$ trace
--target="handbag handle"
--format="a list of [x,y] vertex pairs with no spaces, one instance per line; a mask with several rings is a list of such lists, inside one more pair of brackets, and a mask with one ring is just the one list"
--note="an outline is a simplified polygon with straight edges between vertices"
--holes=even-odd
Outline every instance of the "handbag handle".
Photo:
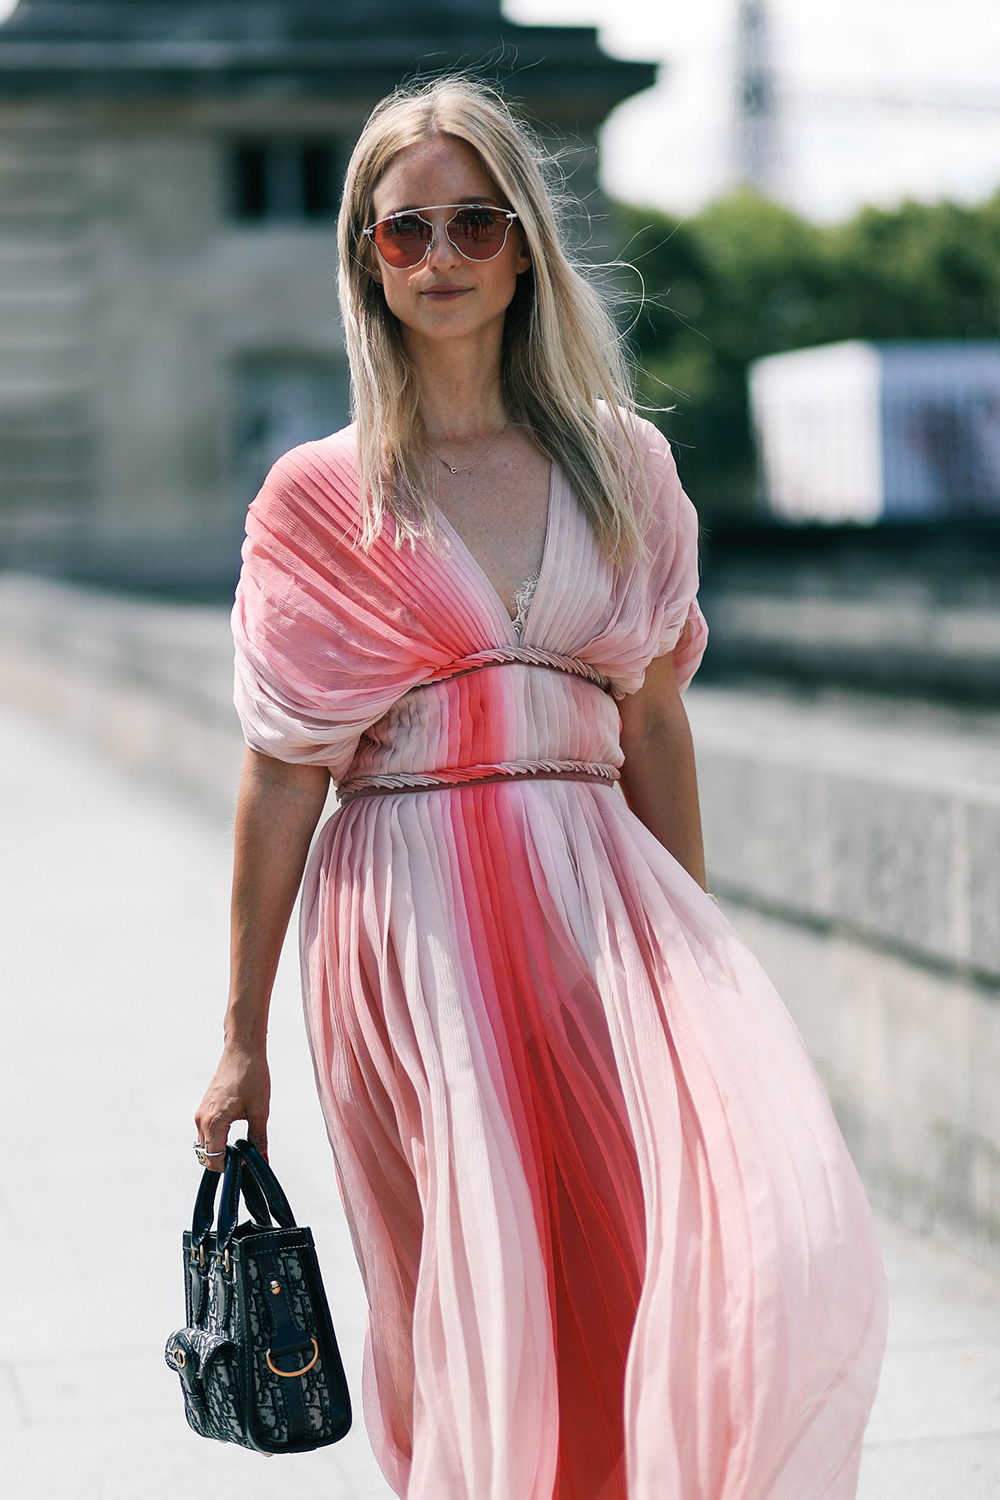
[[262,1199],[278,1226],[284,1228],[296,1228],[296,1220],[287,1198],[268,1162],[248,1139],[235,1142],[235,1148],[248,1172],[243,1175],[243,1192],[249,1207],[251,1202],[250,1183],[259,1191]]
[[[212,1227],[215,1216],[215,1202],[219,1185],[225,1174],[207,1169],[203,1173],[195,1202],[192,1220],[192,1248],[200,1249]],[[266,1198],[254,1178],[249,1176],[241,1181],[242,1194],[252,1218],[261,1227],[272,1227]],[[229,1150],[227,1146],[227,1166]]]
[[215,1214],[215,1201],[222,1174],[206,1169],[202,1176],[195,1202],[192,1220],[192,1249],[200,1248],[211,1229]]
[[216,1251],[220,1260],[226,1255],[238,1221],[241,1191],[242,1159],[234,1148],[227,1144],[225,1151],[225,1162],[222,1177],[223,1184],[216,1227]]
[[224,1257],[237,1227],[241,1196],[246,1202],[257,1223],[263,1227],[270,1227],[272,1218],[280,1228],[295,1228],[296,1223],[291,1207],[274,1173],[263,1157],[247,1139],[226,1148],[222,1195],[219,1208],[216,1232],[216,1248],[219,1256]]

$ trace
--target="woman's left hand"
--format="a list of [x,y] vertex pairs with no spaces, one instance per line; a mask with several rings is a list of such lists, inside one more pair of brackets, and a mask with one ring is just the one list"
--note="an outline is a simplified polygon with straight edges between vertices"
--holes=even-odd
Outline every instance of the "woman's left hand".
[[229,1129],[233,1121],[246,1120],[249,1140],[267,1157],[267,1125],[270,1102],[270,1076],[265,1052],[261,1049],[252,1051],[227,1046],[195,1115],[195,1126],[210,1170],[222,1171]]

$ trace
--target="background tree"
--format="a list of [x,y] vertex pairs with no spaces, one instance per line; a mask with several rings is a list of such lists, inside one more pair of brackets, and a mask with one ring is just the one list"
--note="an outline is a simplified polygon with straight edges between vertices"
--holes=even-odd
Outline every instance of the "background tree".
[[747,515],[756,508],[757,479],[746,397],[746,366],[761,355],[849,338],[910,339],[1000,336],[1000,193],[979,207],[907,202],[895,211],[866,208],[844,226],[816,226],[782,206],[741,191],[682,221],[652,210],[620,205],[616,211],[627,260],[641,272],[647,299],[630,335],[641,367],[638,396],[651,407],[674,406],[674,411],[651,413],[676,446],[682,478],[707,517]]

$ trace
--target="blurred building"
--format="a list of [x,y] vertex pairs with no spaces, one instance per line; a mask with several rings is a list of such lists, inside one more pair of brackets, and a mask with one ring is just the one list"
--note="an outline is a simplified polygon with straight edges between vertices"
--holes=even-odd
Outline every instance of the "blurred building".
[[864,342],[854,340],[771,356],[756,362],[749,371],[750,400],[767,501],[772,512],[788,520],[835,522],[1000,517],[1000,340]]
[[347,413],[347,381],[335,292],[334,222],[345,160],[371,105],[406,75],[485,62],[536,119],[575,140],[581,167],[571,186],[585,198],[594,183],[594,133],[614,104],[654,82],[653,66],[610,59],[599,50],[593,28],[527,28],[501,21],[499,0],[63,0],[23,0],[0,31],[0,562],[106,579],[205,582],[232,576],[243,512],[270,460],[289,446],[342,425]]

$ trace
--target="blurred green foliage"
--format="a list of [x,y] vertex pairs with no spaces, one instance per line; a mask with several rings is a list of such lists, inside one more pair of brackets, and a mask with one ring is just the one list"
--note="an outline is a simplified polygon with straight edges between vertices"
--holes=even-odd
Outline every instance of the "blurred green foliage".
[[746,402],[746,369],[750,361],[765,354],[855,337],[877,339],[992,337],[1000,336],[1000,193],[980,207],[908,202],[893,212],[868,207],[843,226],[819,226],[749,192],[739,192],[684,220],[633,206],[617,205],[615,213],[624,259],[642,273],[646,300],[629,333],[640,368],[637,398],[648,407],[676,409],[649,413],[674,442],[683,481],[706,518],[749,516],[756,508],[757,477]]

